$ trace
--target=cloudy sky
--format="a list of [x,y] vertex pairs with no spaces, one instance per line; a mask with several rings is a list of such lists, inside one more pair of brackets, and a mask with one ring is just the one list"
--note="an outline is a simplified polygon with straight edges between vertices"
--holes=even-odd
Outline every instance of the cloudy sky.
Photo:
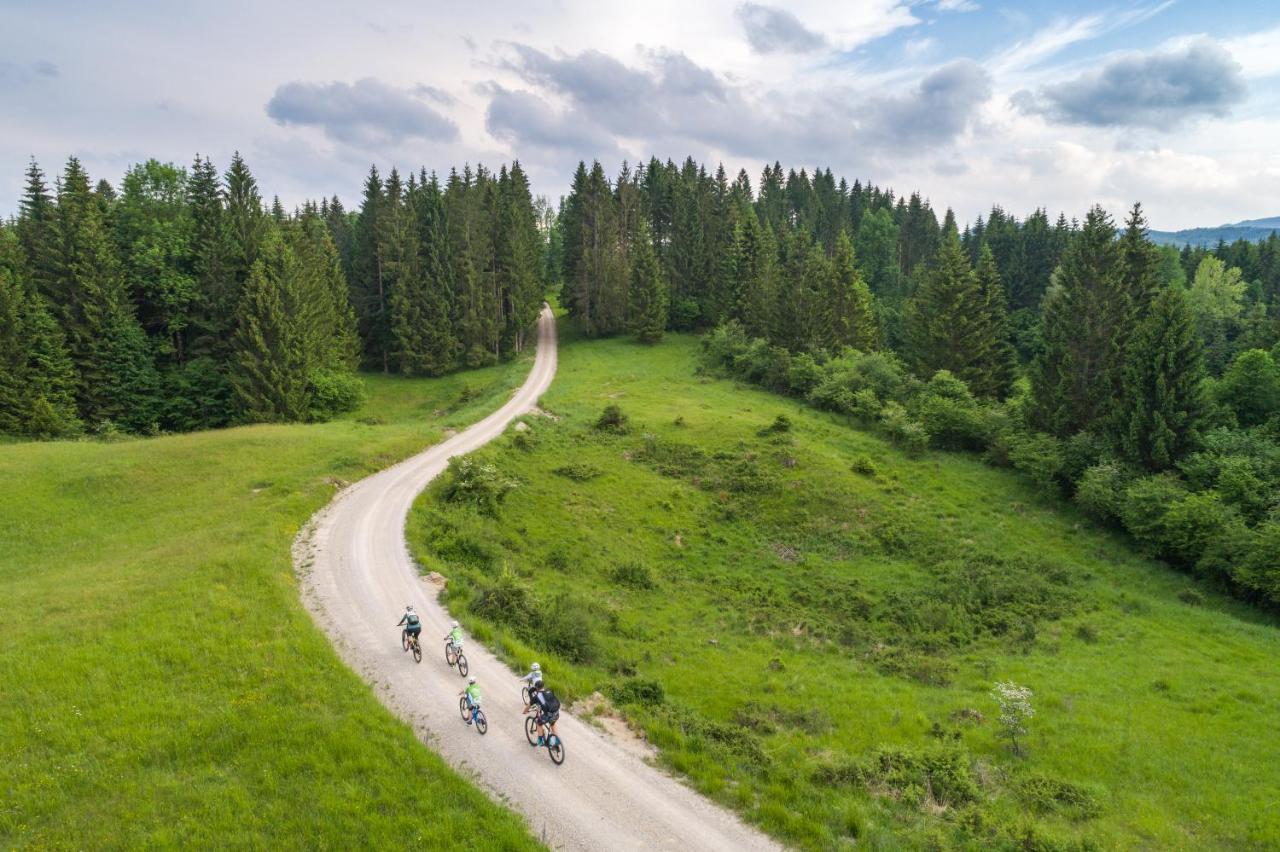
[[1280,213],[1280,4],[1273,0],[1151,0],[1104,2],[1017,0],[803,0],[799,2],[535,0],[463,3],[396,0],[214,3],[0,0],[0,216],[14,211],[29,156],[53,173],[74,153],[95,176],[117,181],[128,164],[150,157],[186,164],[200,151],[224,167],[234,149],[242,151],[267,194],[279,194],[287,204],[334,193],[353,204],[369,163],[446,171],[452,165],[521,159],[539,192],[558,197],[578,159],[598,158],[614,173],[622,160],[692,156],[758,177],[763,162],[825,168],[905,192],[915,189],[967,220],[996,202],[1021,215],[1039,206],[1079,215],[1094,201],[1117,210],[1142,199],[1156,228],[1210,225]]

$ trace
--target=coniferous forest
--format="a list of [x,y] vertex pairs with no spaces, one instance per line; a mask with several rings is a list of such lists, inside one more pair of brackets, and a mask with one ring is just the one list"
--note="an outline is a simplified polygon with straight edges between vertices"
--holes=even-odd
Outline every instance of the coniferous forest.
[[267,204],[239,156],[223,175],[200,157],[189,171],[153,161],[131,168],[118,187],[92,182],[74,158],[51,187],[33,162],[19,213],[0,228],[0,432],[48,438],[118,429],[146,434],[254,421],[324,419],[359,402],[358,369],[428,376],[501,360],[521,351],[545,293],[554,292],[587,336],[627,334],[653,344],[668,330],[704,332],[705,368],[734,375],[880,430],[910,453],[934,449],[979,452],[987,462],[1026,471],[1049,497],[1071,499],[1100,522],[1126,529],[1154,553],[1254,601],[1280,606],[1280,238],[1183,251],[1150,243],[1138,204],[1119,223],[1099,207],[1076,220],[1038,210],[1019,220],[998,207],[962,228],[949,210],[940,217],[924,198],[773,164],[759,178],[657,159],[610,177],[599,163],[580,164],[555,215],[535,203],[521,166],[436,175],[369,172],[358,210],[347,211],[336,196],[291,212]]
[[503,359],[520,350],[543,299],[543,242],[528,183],[520,167],[451,173],[444,183],[423,171],[404,180],[393,169],[385,179],[371,169],[359,212],[349,214],[335,196],[287,214],[278,201],[266,206],[255,178],[238,154],[221,176],[212,161],[197,157],[190,170],[152,160],[129,169],[117,189],[105,180],[94,184],[76,159],[71,159],[53,185],[32,162],[18,216],[0,226],[0,433],[53,438],[86,433],[186,431],[244,422],[321,420],[356,406],[362,394],[357,368],[413,375],[433,375]]

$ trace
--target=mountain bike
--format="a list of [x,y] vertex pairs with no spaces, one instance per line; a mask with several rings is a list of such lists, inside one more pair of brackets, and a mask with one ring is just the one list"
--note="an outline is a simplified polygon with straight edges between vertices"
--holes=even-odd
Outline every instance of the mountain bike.
[[468,673],[468,663],[464,653],[462,651],[461,646],[455,645],[451,639],[446,638],[445,645],[445,658],[450,667],[456,667],[460,676],[466,677]]
[[[563,763],[565,758],[565,752],[563,744],[558,735],[551,731],[548,726],[542,745],[546,747],[550,758],[554,764],[559,765]],[[531,745],[537,745],[537,726],[542,723],[542,715],[540,711],[535,711],[534,715],[526,717],[525,729],[527,739]]]
[[411,650],[416,663],[420,663],[422,658],[422,650],[418,636],[412,636],[406,631],[402,631],[402,647],[407,651]]
[[480,735],[484,735],[487,731],[487,720],[479,705],[472,706],[465,695],[459,699],[459,707],[461,716],[464,721],[472,721],[476,729]]

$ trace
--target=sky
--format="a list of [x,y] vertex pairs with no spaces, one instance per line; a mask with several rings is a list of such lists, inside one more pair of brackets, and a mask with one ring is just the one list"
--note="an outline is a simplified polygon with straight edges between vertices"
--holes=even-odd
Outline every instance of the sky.
[[16,210],[27,164],[33,155],[51,178],[73,154],[97,177],[117,183],[129,165],[151,158],[188,165],[198,152],[222,167],[240,150],[268,198],[278,194],[287,207],[334,193],[353,207],[369,167],[436,170],[520,160],[537,192],[557,200],[579,160],[598,159],[614,174],[624,161],[692,157],[758,178],[763,164],[830,169],[837,175],[923,195],[966,222],[997,204],[1019,217],[1041,207],[1079,217],[1096,202],[1120,215],[1134,200],[1143,202],[1153,228],[1174,229],[1280,215],[1280,7],[1276,0],[1142,0],[1135,2],[944,0],[799,0],[795,2],[534,0],[461,3],[396,0],[218,3],[0,0],[0,216]]

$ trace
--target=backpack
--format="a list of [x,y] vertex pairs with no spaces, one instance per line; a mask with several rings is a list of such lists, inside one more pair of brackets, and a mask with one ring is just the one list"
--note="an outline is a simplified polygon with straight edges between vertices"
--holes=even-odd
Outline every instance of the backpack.
[[419,625],[419,617],[415,614],[408,614],[406,624],[410,627],[415,627]]
[[542,703],[544,711],[547,715],[553,715],[559,712],[561,705],[559,700],[549,689],[542,692]]

